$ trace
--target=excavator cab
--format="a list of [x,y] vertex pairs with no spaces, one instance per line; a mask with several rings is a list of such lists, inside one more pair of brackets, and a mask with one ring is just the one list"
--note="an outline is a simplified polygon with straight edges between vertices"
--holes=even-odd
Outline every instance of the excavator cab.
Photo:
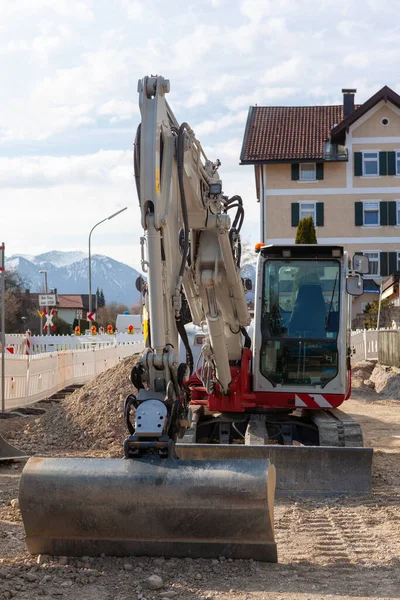
[[347,391],[348,379],[344,348],[347,334],[347,304],[345,296],[345,277],[344,254],[341,248],[306,246],[299,245],[284,248],[268,246],[262,249],[260,254],[258,284],[260,302],[256,309],[256,324],[254,345],[260,347],[260,359],[258,364],[254,361],[255,388],[288,391],[294,386],[299,390],[303,389],[312,391],[329,389],[329,382],[335,391],[342,390],[344,396]]

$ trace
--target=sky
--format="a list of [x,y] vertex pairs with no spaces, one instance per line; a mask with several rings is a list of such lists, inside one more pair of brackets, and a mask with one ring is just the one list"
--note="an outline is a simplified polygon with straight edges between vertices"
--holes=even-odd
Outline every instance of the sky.
[[167,99],[178,121],[188,122],[211,160],[221,159],[220,175],[227,195],[241,194],[247,211],[242,235],[251,245],[259,240],[259,208],[256,197],[253,166],[240,166],[240,153],[249,105],[308,105],[342,103],[341,88],[357,88],[356,103],[365,101],[385,84],[400,92],[399,52],[400,24],[393,0],[173,0],[0,0],[0,239],[6,243],[6,255],[21,254],[35,255],[52,250],[87,252],[89,231],[96,222],[127,206],[129,210],[99,226],[92,235],[92,252],[106,255],[140,269],[140,215],[133,177],[132,148],[139,117],[137,80],[155,73],[169,79],[171,89]]

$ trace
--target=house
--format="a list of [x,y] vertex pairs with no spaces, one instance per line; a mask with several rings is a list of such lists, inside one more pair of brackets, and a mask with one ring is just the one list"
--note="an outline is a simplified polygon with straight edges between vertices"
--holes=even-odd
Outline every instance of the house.
[[[63,320],[72,327],[75,319],[86,319],[89,311],[89,294],[58,294],[56,289],[56,305],[48,308],[55,309],[58,317]],[[40,306],[39,301],[40,294],[36,293],[31,293],[30,290],[26,290],[24,295],[29,297],[29,302],[35,309],[33,313],[27,316],[22,328],[29,329],[34,333],[39,333],[45,324],[45,320],[44,315],[41,319],[38,314],[43,311],[45,307]],[[96,294],[92,294],[92,310],[96,311],[97,303]]]
[[386,278],[400,268],[400,96],[386,85],[361,105],[354,104],[356,89],[343,89],[343,105],[323,106],[252,106],[249,110],[241,154],[241,165],[254,165],[257,196],[260,206],[260,241],[269,244],[285,244],[294,243],[298,223],[301,218],[311,215],[316,226],[318,243],[343,245],[351,256],[361,252],[369,257],[370,270],[365,283],[365,294],[353,301],[353,315],[362,312],[366,304],[377,298],[381,277]]
[[[56,308],[58,317],[62,319],[69,324],[73,325],[75,319],[86,319],[89,311],[89,294],[57,294],[57,303]],[[93,311],[96,311],[97,302],[96,295],[92,293],[92,303]]]

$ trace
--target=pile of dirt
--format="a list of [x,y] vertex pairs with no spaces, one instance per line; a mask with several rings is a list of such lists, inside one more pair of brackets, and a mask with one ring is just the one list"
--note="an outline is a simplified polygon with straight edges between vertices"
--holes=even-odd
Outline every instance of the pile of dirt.
[[375,387],[369,383],[372,374],[376,364],[376,361],[362,361],[352,366],[352,388],[357,390],[370,389]]
[[400,369],[392,367],[376,364],[376,365],[370,377],[370,381],[374,383],[375,391],[382,397],[400,400]]
[[128,433],[124,419],[124,400],[131,393],[135,393],[130,377],[131,370],[138,360],[138,356],[132,356],[124,359],[117,365],[107,370],[63,400],[53,409],[33,420],[27,422],[24,429],[7,435],[8,439],[13,439],[22,450],[30,454],[57,454],[67,449],[84,451],[97,450],[106,450],[108,456],[118,456],[122,455],[123,440],[127,437]]
[[375,361],[362,361],[352,366],[352,397],[357,398],[363,398],[371,400],[400,400],[400,369],[379,364]]

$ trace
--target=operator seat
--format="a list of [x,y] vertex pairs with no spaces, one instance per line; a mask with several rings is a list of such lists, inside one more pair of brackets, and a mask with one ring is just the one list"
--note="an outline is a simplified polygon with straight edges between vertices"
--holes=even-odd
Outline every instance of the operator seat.
[[321,285],[317,284],[302,284],[299,288],[289,323],[289,336],[297,337],[299,336],[303,337],[322,338],[326,337],[325,330],[325,318],[326,314],[325,307],[325,302]]

